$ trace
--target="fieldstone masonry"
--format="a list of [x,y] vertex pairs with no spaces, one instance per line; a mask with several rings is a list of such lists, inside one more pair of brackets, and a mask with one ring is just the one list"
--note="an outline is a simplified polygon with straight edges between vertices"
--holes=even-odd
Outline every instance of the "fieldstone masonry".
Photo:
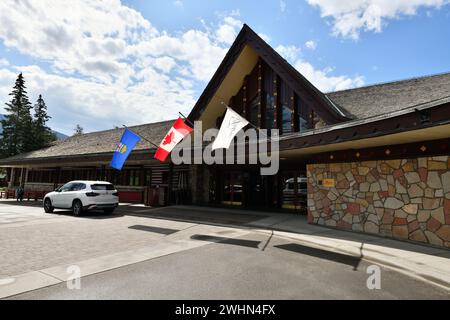
[[[412,159],[382,160],[347,163],[313,164],[307,165],[308,187],[308,222],[337,228],[379,234],[390,237],[409,240],[441,246],[450,247],[450,156],[438,156]],[[322,185],[322,180],[328,178],[335,179],[335,187],[326,187]]]

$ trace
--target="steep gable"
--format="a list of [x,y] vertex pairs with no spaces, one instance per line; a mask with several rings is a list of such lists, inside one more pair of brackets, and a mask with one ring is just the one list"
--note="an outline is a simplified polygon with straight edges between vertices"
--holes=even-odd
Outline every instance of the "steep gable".
[[333,103],[328,97],[321,92],[304,77],[274,50],[249,27],[244,25],[238,36],[210,81],[189,115],[191,121],[198,120],[202,120],[204,127],[208,127],[215,126],[215,119],[223,113],[224,108],[221,102],[228,103],[231,97],[236,95],[243,82],[245,77],[250,73],[260,59],[271,68],[296,93],[303,96],[308,96],[313,103],[313,107],[318,116],[328,124],[334,124],[349,120],[353,117],[342,108]]

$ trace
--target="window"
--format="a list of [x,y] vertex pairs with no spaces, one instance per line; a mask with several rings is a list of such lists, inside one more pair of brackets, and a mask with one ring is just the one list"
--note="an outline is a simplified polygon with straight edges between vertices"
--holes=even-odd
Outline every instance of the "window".
[[244,91],[242,86],[241,88],[235,97],[233,97],[233,105],[234,109],[238,114],[242,114],[244,111],[244,100],[243,102],[244,96]]
[[301,132],[311,129],[312,129],[312,123],[310,117],[310,109],[308,106],[301,97],[297,96],[296,97],[295,102],[296,112],[298,124],[298,130]]
[[286,105],[282,105],[282,134],[292,133],[290,132],[292,132],[291,109]]
[[271,129],[275,128],[275,109],[276,105],[275,102],[275,98],[272,94],[268,93],[266,93],[266,115],[265,124],[266,129]]
[[62,192],[64,192],[71,191],[71,190],[74,185],[74,183],[67,183],[63,185],[59,190]]
[[249,121],[252,125],[259,126],[258,116],[259,112],[258,96],[254,96],[256,97],[250,102],[249,111],[250,109],[250,114]]
[[145,186],[151,186],[151,169],[146,169],[145,174],[145,178],[144,176],[145,182]]
[[292,107],[291,102],[292,92],[290,88],[286,85],[284,81],[280,80],[280,96],[281,118],[281,124],[282,134],[291,133],[292,131]]
[[276,104],[276,98],[274,94],[275,89],[274,82],[276,77],[272,69],[266,65],[264,65],[263,86],[263,96],[265,107],[265,128],[269,130],[275,128]]
[[86,185],[82,183],[77,183],[73,184],[73,185],[70,191],[78,191],[86,189]]
[[303,212],[306,210],[307,202],[307,179],[304,173],[296,172],[286,173],[282,175],[282,208],[286,209],[297,210]]
[[92,186],[91,184],[91,189],[94,190],[114,190],[114,186],[111,184],[93,184]]
[[242,194],[243,190],[242,183],[242,177],[241,173],[233,172],[228,172],[224,174],[224,184],[222,192],[222,203],[232,205],[242,205]]

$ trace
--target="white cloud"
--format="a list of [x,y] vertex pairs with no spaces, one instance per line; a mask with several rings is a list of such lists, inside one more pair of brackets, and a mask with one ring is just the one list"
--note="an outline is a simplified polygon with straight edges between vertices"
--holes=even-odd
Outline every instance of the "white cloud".
[[304,76],[314,85],[323,92],[328,92],[348,89],[364,85],[364,78],[361,76],[356,76],[352,77],[344,75],[336,76],[332,75],[334,69],[329,67],[321,70],[314,68],[313,65],[301,58],[301,49],[293,45],[287,46],[281,46],[276,47],[276,51],[286,59]]
[[403,16],[409,16],[416,15],[419,8],[439,8],[444,5],[449,4],[450,0],[349,0],[345,1],[331,0],[306,0],[310,5],[319,7],[322,17],[331,18],[333,26],[333,32],[335,35],[357,39],[361,30],[368,31],[381,32],[383,25],[385,25],[387,20],[392,19],[397,19]]
[[356,87],[364,86],[364,78],[360,76],[351,77],[343,75],[339,76],[333,76],[329,74],[334,70],[331,68],[326,68],[322,70],[318,70],[314,68],[311,64],[302,60],[298,60],[294,65],[295,68],[312,83],[320,90],[323,92],[328,92],[348,89]]
[[9,100],[8,94],[18,73],[23,70],[31,100],[41,92],[47,102],[52,119],[51,123],[54,128],[69,133],[76,123],[80,123],[87,130],[107,129],[121,123],[134,124],[149,122],[175,117],[178,111],[188,112],[194,104],[198,93],[195,89],[203,86],[210,78],[220,63],[242,24],[237,18],[237,11],[221,16],[219,22],[211,27],[213,31],[193,29],[174,34],[158,30],[138,12],[121,4],[120,0],[105,0],[101,2],[93,2],[88,0],[65,2],[45,0],[35,2],[2,0],[0,6],[0,40],[7,47],[34,58],[37,64],[45,62],[50,66],[44,70],[37,65],[16,67],[4,59],[0,60],[0,105]]
[[[107,129],[124,124],[130,125],[169,119],[177,116],[178,111],[188,113],[195,103],[196,97],[219,65],[242,25],[238,11],[220,16],[218,22],[202,29],[192,29],[172,34],[156,28],[138,12],[121,4],[120,0],[106,0],[99,2],[85,0],[65,2],[45,0],[29,1],[1,0],[0,5],[0,40],[12,52],[17,51],[34,59],[33,65],[17,66],[11,61],[0,59],[0,105],[9,100],[9,94],[19,71],[24,73],[30,99],[34,102],[39,94],[43,94],[52,117],[49,124],[53,129],[70,134],[78,122],[88,131]],[[358,79],[344,76],[334,77],[326,70],[316,70],[310,65],[300,59],[301,50],[293,46],[279,46],[279,52],[307,72],[306,76],[322,89],[335,88],[357,85]]]
[[[124,90],[116,86],[79,78],[57,75],[48,73],[37,66],[30,66],[17,68],[13,71],[0,68],[0,95],[6,101],[8,93],[10,92],[18,73],[23,72],[29,97],[34,104],[38,94],[42,94],[46,102],[51,116],[50,125],[53,129],[71,134],[75,124],[79,123],[88,131],[111,128],[115,125],[125,124],[130,125],[148,122],[153,122],[176,117],[178,111],[188,112],[194,102],[192,89],[186,88],[178,81],[174,81],[163,75],[150,71],[145,74],[137,74],[142,80],[139,84]],[[161,85],[166,90],[158,90]]]
[[280,0],[279,2],[280,10],[283,14],[284,13],[286,9],[286,2],[284,0]]
[[257,33],[259,37],[261,37],[265,42],[269,43],[271,40],[271,39],[267,34],[263,33]]
[[305,42],[305,47],[311,50],[315,50],[317,47],[317,42],[313,40],[308,40],[310,41]]
[[227,45],[231,45],[235,39],[237,35],[238,32],[242,26],[242,22],[231,16],[230,16],[223,18],[223,22],[219,27],[216,33],[216,36],[218,41]]
[[287,60],[291,62],[295,61],[300,55],[301,51],[301,49],[293,45],[286,46],[282,45],[280,45],[275,48],[275,49],[279,54]]
[[9,63],[6,59],[2,58],[0,58],[0,67],[4,66],[8,66],[9,64]]

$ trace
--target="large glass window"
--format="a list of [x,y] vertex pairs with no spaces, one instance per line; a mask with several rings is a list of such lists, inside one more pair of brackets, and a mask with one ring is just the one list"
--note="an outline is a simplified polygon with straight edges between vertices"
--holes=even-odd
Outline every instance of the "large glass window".
[[265,125],[266,129],[271,129],[275,128],[275,106],[276,108],[275,97],[270,93],[266,93],[266,110]]
[[259,126],[258,116],[259,112],[258,96],[255,96],[251,102],[249,107],[250,115],[249,120],[252,125]]
[[266,129],[270,129],[275,128],[276,106],[276,97],[274,94],[275,89],[274,82],[276,78],[275,74],[271,68],[264,64],[263,73],[263,96],[265,108],[265,113],[264,124]]
[[291,101],[292,93],[291,89],[286,85],[284,81],[280,80],[280,96],[281,118],[281,124],[282,134],[291,133],[293,128],[292,123],[293,118],[292,117],[292,105]]
[[285,105],[282,105],[282,133],[284,134],[293,132],[292,131],[292,115],[291,108]]
[[308,106],[301,97],[297,96],[296,95],[295,103],[298,126],[299,131],[302,132],[307,130],[312,129],[312,122],[310,117],[311,113],[310,114],[310,109]]

